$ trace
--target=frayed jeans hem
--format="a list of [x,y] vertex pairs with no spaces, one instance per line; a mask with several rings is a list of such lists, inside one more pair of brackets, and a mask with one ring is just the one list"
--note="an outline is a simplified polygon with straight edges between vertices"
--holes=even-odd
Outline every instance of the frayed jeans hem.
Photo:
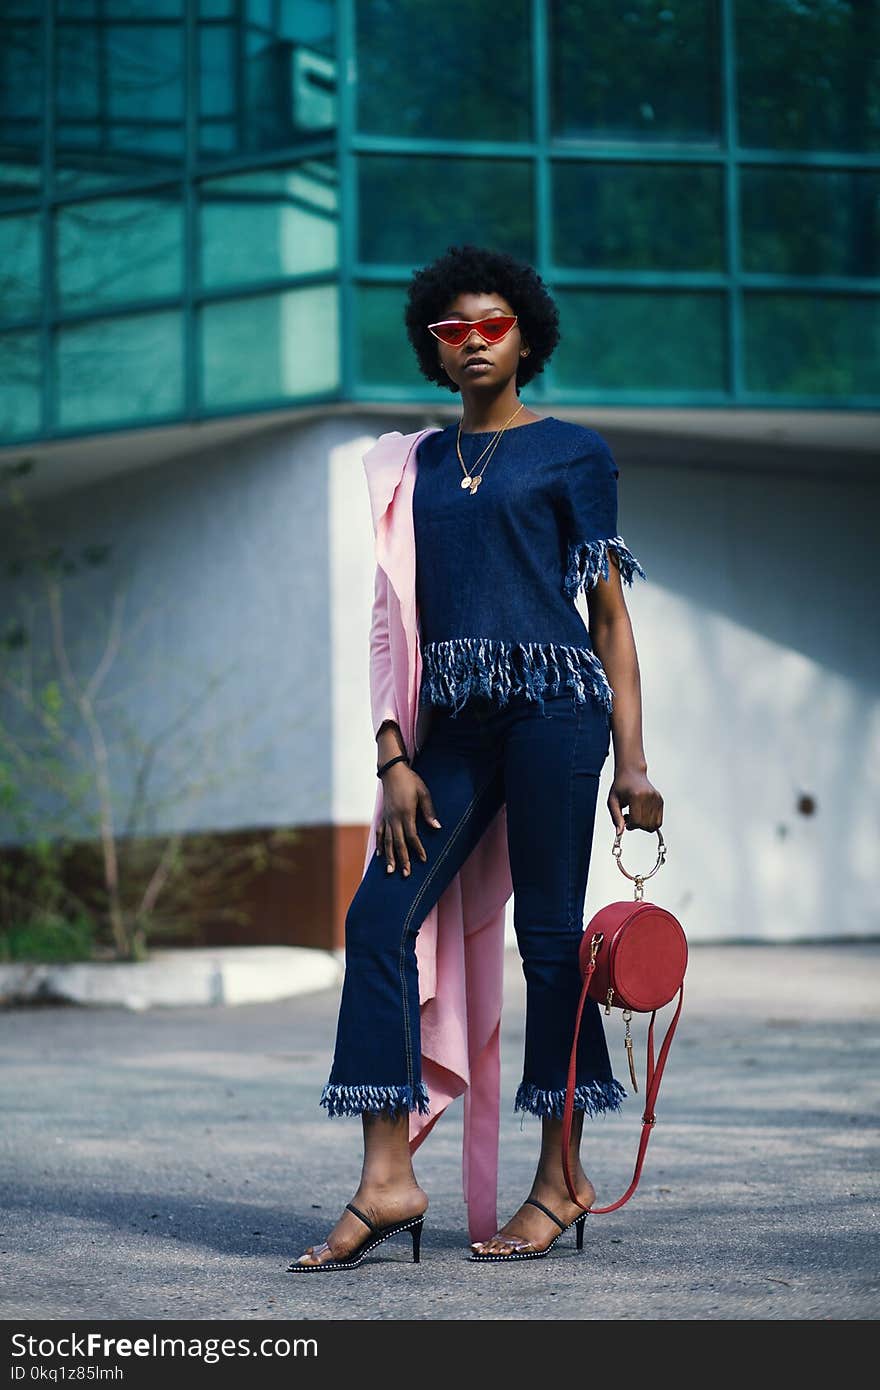
[[[605,1081],[594,1080],[577,1085],[574,1092],[574,1111],[585,1111],[592,1116],[610,1111],[618,1111],[627,1094],[624,1088],[616,1079]],[[542,1089],[530,1083],[522,1082],[517,1091],[514,1109],[542,1116],[563,1117],[566,1089],[556,1090]]]
[[328,1084],[324,1086],[319,1104],[326,1108],[329,1116],[352,1115],[371,1113],[385,1114],[394,1117],[415,1111],[423,1115],[430,1114],[428,1089],[421,1082],[414,1085],[393,1085],[389,1086]]

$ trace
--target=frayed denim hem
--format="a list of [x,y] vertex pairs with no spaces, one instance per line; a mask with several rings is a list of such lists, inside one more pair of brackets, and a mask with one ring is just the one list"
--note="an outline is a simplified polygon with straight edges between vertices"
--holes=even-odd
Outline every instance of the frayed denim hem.
[[626,545],[620,535],[609,538],[590,541],[570,542],[568,547],[567,566],[563,584],[564,591],[574,600],[579,590],[589,592],[597,583],[600,573],[607,581],[609,574],[609,555],[613,557],[620,571],[622,582],[632,586],[635,574],[647,579],[644,569]]
[[[574,1094],[574,1109],[593,1115],[610,1111],[618,1111],[627,1094],[623,1086],[616,1080],[606,1081],[593,1080],[576,1086]],[[566,1091],[542,1089],[523,1081],[517,1090],[514,1111],[524,1111],[537,1115],[559,1118],[563,1117]]]
[[383,1113],[397,1116],[417,1110],[422,1116],[430,1113],[428,1092],[424,1084],[420,1082],[415,1087],[407,1085],[394,1085],[390,1086],[325,1084],[319,1104],[326,1107],[329,1116],[346,1115],[352,1116],[367,1113]]
[[478,696],[504,706],[513,695],[523,694],[537,703],[544,713],[543,696],[571,690],[577,702],[597,701],[610,715],[614,697],[600,659],[592,649],[554,643],[512,643],[501,639],[461,637],[426,643],[422,650],[423,675],[419,702],[449,708],[457,715],[471,697]]

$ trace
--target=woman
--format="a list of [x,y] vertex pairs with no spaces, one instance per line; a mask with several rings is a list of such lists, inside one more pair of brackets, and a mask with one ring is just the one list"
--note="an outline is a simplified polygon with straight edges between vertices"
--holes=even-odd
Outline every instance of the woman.
[[[410,1129],[433,1110],[424,1078],[417,951],[420,927],[504,814],[517,939],[527,984],[525,1066],[515,1105],[542,1118],[542,1142],[532,1189],[512,1218],[488,1240],[473,1241],[471,1260],[492,1261],[543,1257],[573,1223],[581,1246],[584,1214],[569,1198],[561,1165],[561,1130],[568,1058],[580,986],[578,957],[599,779],[613,737],[616,769],[607,805],[616,830],[660,827],[663,799],[646,776],[638,660],[621,585],[645,572],[617,533],[617,465],[597,432],[531,411],[518,400],[519,389],[543,369],[558,340],[558,311],[537,273],[510,257],[467,245],[453,248],[411,280],[406,315],[407,331],[425,376],[463,395],[458,424],[421,436],[410,510],[415,539],[419,658],[418,703],[429,730],[411,757],[396,706],[374,698],[378,751],[381,805],[375,849],[346,917],[346,967],[333,1065],[321,1099],[330,1114],[361,1114],[365,1144],[361,1184],[331,1233],[288,1266],[295,1272],[351,1268],[388,1236],[409,1231],[416,1260],[428,1200],[412,1170]],[[579,1197],[589,1207],[596,1193],[578,1157],[584,1115],[616,1110],[625,1092],[612,1073],[599,1007],[589,1001],[580,1035],[571,1162]],[[371,644],[388,640],[381,616],[379,568]],[[574,604],[579,590],[588,596],[589,630]]]

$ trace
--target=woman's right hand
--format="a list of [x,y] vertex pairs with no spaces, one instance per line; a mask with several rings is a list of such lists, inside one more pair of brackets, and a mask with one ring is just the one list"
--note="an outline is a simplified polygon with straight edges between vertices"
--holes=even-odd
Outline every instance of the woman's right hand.
[[427,855],[416,828],[416,813],[420,808],[427,823],[434,828],[440,828],[440,822],[436,815],[430,792],[421,777],[404,763],[398,763],[383,774],[384,800],[383,815],[376,832],[376,855],[386,854],[386,873],[392,873],[399,862],[404,878],[411,873],[410,849],[426,863]]

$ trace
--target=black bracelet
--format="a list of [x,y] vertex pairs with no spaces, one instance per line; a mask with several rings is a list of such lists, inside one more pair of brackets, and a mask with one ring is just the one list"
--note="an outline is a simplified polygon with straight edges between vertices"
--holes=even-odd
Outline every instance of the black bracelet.
[[382,774],[395,763],[402,761],[406,762],[409,766],[409,757],[405,754],[399,754],[389,760],[377,769],[377,776],[381,778]]

